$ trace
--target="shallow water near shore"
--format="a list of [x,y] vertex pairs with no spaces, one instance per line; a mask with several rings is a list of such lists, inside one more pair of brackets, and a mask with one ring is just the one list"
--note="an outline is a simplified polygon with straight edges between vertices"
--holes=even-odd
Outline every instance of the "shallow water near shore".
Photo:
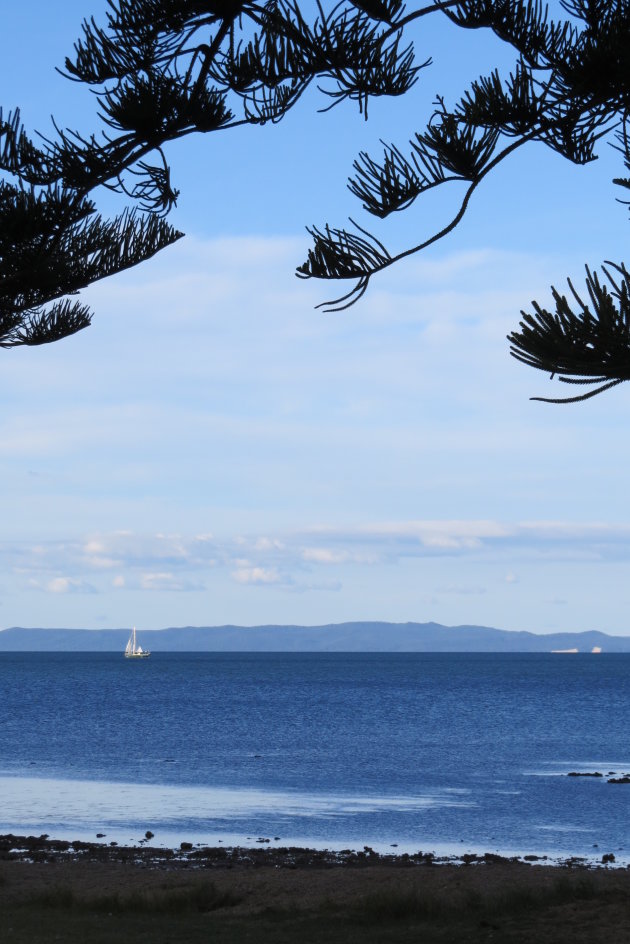
[[[465,654],[387,654],[157,653],[141,663],[129,663],[120,654],[4,653],[0,655],[2,714],[0,728],[0,831],[92,839],[100,831],[105,841],[136,843],[151,829],[155,843],[254,844],[257,840],[332,848],[371,846],[379,851],[496,852],[598,857],[611,851],[622,862],[630,855],[630,785],[608,783],[609,774],[630,773],[630,655]],[[567,777],[568,772],[597,772],[603,777]]]

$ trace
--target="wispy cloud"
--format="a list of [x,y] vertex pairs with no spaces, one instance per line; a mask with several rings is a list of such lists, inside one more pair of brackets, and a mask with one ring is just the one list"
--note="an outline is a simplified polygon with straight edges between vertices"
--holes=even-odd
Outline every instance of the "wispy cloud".
[[233,579],[242,584],[253,584],[264,585],[285,583],[289,581],[284,580],[275,568],[267,568],[259,566],[238,566],[232,573]]
[[56,594],[71,594],[69,593],[91,594],[96,593],[97,589],[90,583],[84,580],[76,578],[63,576],[58,576],[43,582],[33,578],[29,582],[30,586],[36,589],[47,593]]
[[148,573],[142,573],[139,580],[139,586],[141,590],[153,592],[187,592],[203,590],[204,586],[200,583],[191,579],[187,579],[169,572],[150,572]]
[[[299,531],[260,535],[221,537],[175,534],[136,534],[129,532],[93,534],[84,539],[43,542],[0,543],[0,562],[5,570],[29,581],[31,585],[55,593],[88,592],[105,586],[156,592],[203,591],[212,572],[227,572],[231,579],[242,585],[311,589],[336,589],[344,574],[364,570],[368,573],[383,564],[393,566],[406,560],[464,560],[500,563],[504,568],[504,584],[518,583],[518,565],[540,561],[630,561],[630,524],[539,522],[510,523],[489,521],[419,521],[381,522],[341,528],[317,526]],[[472,595],[486,592],[481,585],[460,583],[443,585],[441,592]],[[314,575],[333,570],[332,585]]]

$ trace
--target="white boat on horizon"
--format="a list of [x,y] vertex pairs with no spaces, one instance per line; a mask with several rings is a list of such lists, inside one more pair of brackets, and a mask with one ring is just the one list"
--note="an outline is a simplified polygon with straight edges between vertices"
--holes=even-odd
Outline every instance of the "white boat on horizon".
[[143,648],[137,644],[136,635],[136,629],[134,625],[128,642],[124,652],[125,658],[147,658],[151,655],[150,651],[141,649]]

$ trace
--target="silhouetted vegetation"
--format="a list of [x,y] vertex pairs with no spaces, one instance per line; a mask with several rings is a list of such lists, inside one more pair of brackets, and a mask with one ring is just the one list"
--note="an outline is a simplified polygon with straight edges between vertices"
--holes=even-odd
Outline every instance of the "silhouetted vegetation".
[[[327,6],[300,5],[297,0],[111,0],[104,26],[87,19],[64,73],[96,92],[101,130],[83,133],[61,129],[36,147],[13,111],[0,124],[0,286],[0,346],[54,342],[90,324],[90,311],[70,296],[92,282],[145,260],[181,236],[164,221],[178,198],[164,147],[171,141],[188,135],[280,121],[315,81],[329,109],[351,100],[366,117],[373,97],[406,95],[429,62],[417,62],[410,32],[425,16],[441,16],[463,30],[489,30],[514,52],[514,67],[505,75],[490,66],[451,106],[439,96],[429,122],[404,144],[387,144],[377,158],[361,151],[348,184],[366,212],[378,220],[408,208],[424,194],[457,182],[465,191],[457,212],[434,235],[394,253],[362,225],[311,227],[312,246],[298,276],[350,283],[350,288],[329,304],[331,310],[343,309],[361,297],[374,277],[397,261],[440,240],[458,226],[477,187],[519,148],[540,142],[578,166],[594,161],[599,142],[612,139],[630,169],[628,134],[630,55],[630,5],[627,0],[562,0],[555,19],[538,0],[438,0],[408,10],[400,0],[349,0]],[[570,384],[596,385],[563,402],[585,399],[630,378],[630,274],[622,263],[608,262],[599,274],[587,268],[585,293],[569,282],[569,294],[553,289],[554,311],[535,302],[509,337],[513,356]],[[102,219],[93,198],[103,186],[127,197],[130,208],[112,220]],[[630,189],[630,178],[618,177],[614,183]]]

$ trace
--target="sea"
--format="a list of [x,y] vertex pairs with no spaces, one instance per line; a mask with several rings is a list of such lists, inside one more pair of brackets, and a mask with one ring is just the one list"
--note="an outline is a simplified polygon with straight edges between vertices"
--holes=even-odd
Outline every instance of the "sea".
[[150,830],[152,845],[292,845],[398,853],[424,851],[446,856],[491,852],[506,855],[547,855],[552,861],[579,856],[594,862],[613,852],[617,863],[630,863],[630,784],[608,782],[630,774],[630,654],[351,653],[155,653],[146,660],[125,660],[120,653],[28,653],[0,653],[0,832],[130,844],[142,843]]

